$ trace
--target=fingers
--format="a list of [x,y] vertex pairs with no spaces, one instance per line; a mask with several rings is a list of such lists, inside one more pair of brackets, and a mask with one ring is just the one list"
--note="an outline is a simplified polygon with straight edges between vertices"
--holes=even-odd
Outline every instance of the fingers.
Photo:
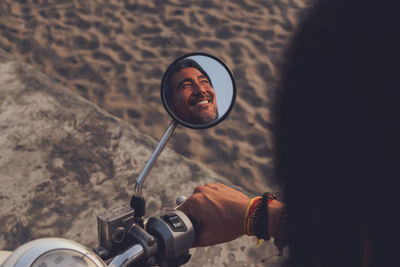
[[209,183],[202,186],[198,186],[194,189],[193,194],[184,201],[177,209],[182,211],[191,218],[196,226],[196,241],[195,246],[206,246],[229,241],[243,234],[243,221],[248,203],[250,199],[242,193],[234,189],[219,183]]

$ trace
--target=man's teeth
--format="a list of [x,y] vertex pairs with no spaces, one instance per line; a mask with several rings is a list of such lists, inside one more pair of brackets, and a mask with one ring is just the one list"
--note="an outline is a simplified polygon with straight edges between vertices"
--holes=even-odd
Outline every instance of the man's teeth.
[[207,104],[208,104],[208,100],[205,100],[201,101],[197,103],[196,104],[196,105]]

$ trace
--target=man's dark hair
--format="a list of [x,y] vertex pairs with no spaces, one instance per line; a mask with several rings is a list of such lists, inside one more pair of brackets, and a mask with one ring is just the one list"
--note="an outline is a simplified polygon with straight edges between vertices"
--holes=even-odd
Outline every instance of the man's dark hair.
[[198,69],[208,80],[212,88],[212,82],[208,75],[202,67],[195,61],[191,59],[185,58],[174,63],[173,65],[168,71],[165,78],[165,84],[164,84],[166,92],[165,93],[166,99],[169,107],[173,110],[174,110],[174,104],[173,106],[172,96],[174,88],[171,87],[170,81],[173,75],[182,69],[190,67]]
[[398,200],[400,184],[399,144],[400,134],[400,81],[399,77],[400,51],[399,33],[400,25],[398,17],[399,3],[395,1],[324,0],[315,5],[309,16],[300,26],[288,51],[282,77],[281,87],[277,94],[275,114],[276,124],[276,174],[284,186],[289,218],[289,248],[292,266],[361,266],[365,251],[369,251],[370,266],[400,266],[398,257],[399,237]]

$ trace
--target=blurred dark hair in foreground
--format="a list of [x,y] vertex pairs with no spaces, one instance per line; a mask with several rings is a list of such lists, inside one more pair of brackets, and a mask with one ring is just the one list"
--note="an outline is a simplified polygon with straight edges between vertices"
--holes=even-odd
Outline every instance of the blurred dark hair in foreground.
[[370,266],[400,266],[397,251],[399,239],[398,198],[400,175],[399,153],[400,123],[400,51],[400,17],[398,13],[400,4],[396,1],[320,0],[299,28],[289,48],[275,107],[276,133],[276,157],[277,175],[285,186],[290,226],[290,251],[293,266],[363,266],[362,262],[369,261]]

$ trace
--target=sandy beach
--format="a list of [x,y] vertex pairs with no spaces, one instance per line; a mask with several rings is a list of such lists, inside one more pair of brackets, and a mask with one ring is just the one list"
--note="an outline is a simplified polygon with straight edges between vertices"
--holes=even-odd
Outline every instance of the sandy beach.
[[182,127],[177,128],[168,146],[188,158],[204,165],[251,192],[258,193],[268,190],[280,191],[273,174],[272,155],[272,136],[271,111],[272,99],[279,75],[279,68],[282,63],[283,54],[301,16],[310,4],[311,0],[281,0],[277,1],[243,0],[228,1],[222,0],[209,1],[193,0],[182,1],[174,0],[138,0],[134,1],[102,0],[1,0],[0,5],[0,47],[29,64],[67,85],[71,90],[155,138],[160,139],[171,120],[160,101],[160,85],[163,72],[176,57],[195,51],[210,53],[222,59],[233,71],[238,91],[237,102],[229,118],[214,128],[196,131]]

